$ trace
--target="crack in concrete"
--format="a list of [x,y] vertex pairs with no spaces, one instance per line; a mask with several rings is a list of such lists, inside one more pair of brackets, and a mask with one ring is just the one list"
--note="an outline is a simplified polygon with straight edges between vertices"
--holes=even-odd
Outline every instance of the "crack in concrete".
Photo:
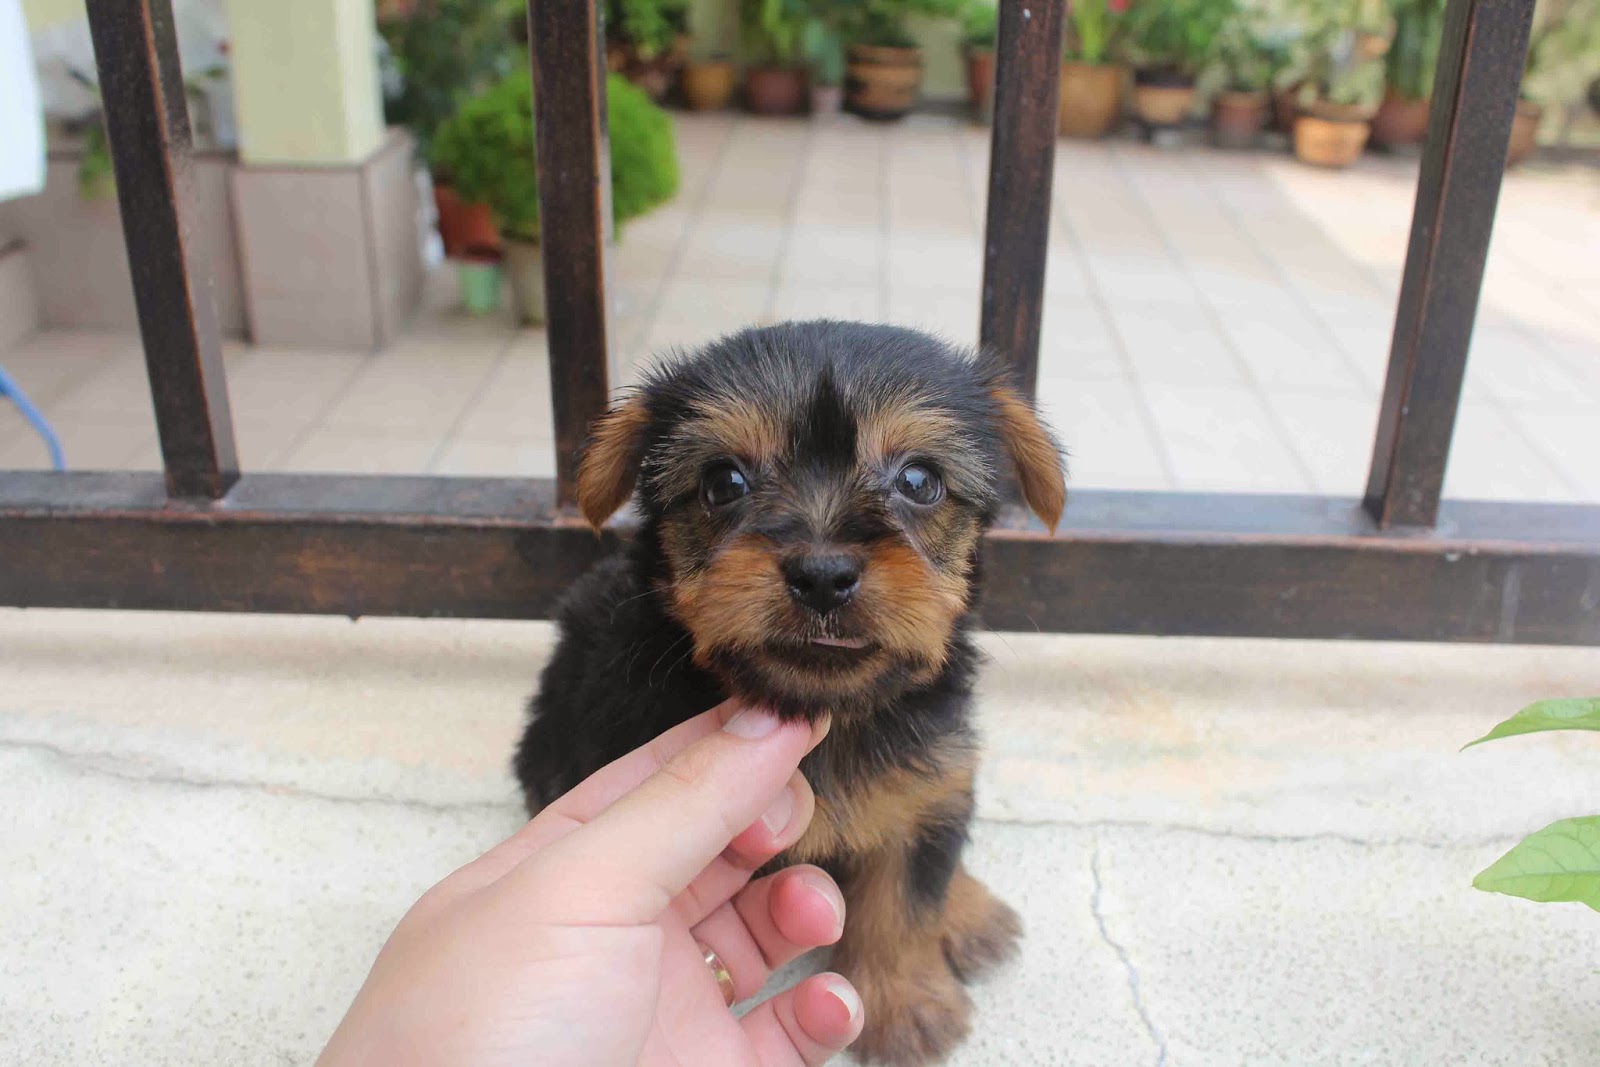
[[1521,833],[1509,832],[1478,839],[1461,839],[1445,841],[1411,837],[1369,838],[1331,831],[1302,834],[1276,834],[1225,829],[1189,824],[1142,820],[1100,819],[1095,820],[979,816],[975,821],[1003,826],[1032,827],[1051,827],[1089,831],[1108,829],[1138,830],[1187,834],[1218,839],[1270,844],[1337,843],[1368,849],[1392,847],[1412,847],[1448,852],[1500,847],[1520,839]]
[[72,771],[131,782],[206,790],[236,790],[355,806],[389,806],[439,813],[518,811],[518,807],[511,798],[502,803],[486,801],[439,802],[410,797],[371,795],[365,796],[327,792],[289,784],[216,777],[195,777],[152,766],[144,770],[130,764],[136,758],[127,754],[76,750],[42,741],[11,739],[0,739],[0,751],[30,752],[52,758]]
[[1090,867],[1093,883],[1091,910],[1101,938],[1113,951],[1120,961],[1126,973],[1133,1006],[1147,1033],[1157,1048],[1156,1067],[1165,1067],[1169,1054],[1167,1041],[1150,1016],[1141,993],[1139,972],[1126,949],[1111,936],[1102,908],[1103,885],[1100,870],[1100,852],[1097,840],[1091,853]]
[[[136,755],[106,751],[82,751],[38,740],[0,738],[0,750],[29,751],[47,755],[82,773],[91,773],[126,781],[198,789],[232,789],[351,805],[395,806],[436,813],[519,811],[514,796],[503,801],[433,801],[407,796],[361,795],[323,791],[290,784],[217,777],[197,777],[153,766],[143,768],[133,765]],[[1003,826],[1052,827],[1090,832],[1113,829],[1189,834],[1217,839],[1269,844],[1336,843],[1362,848],[1413,847],[1441,851],[1464,851],[1506,846],[1521,836],[1513,832],[1473,840],[1441,841],[1407,837],[1371,838],[1336,832],[1320,832],[1300,835],[1258,833],[1159,821],[1106,819],[1092,820],[981,816],[975,821]]]

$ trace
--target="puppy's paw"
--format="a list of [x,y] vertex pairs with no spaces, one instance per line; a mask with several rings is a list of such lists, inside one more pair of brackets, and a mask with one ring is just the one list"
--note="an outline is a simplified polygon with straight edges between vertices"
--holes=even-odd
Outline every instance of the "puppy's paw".
[[863,1064],[882,1064],[891,1067],[921,1067],[943,1061],[970,1033],[971,1002],[965,990],[946,967],[935,964],[931,973],[873,981],[864,978],[861,989],[865,1010],[865,1028],[851,1050]]
[[963,981],[970,981],[1016,955],[1022,931],[1021,921],[1016,912],[969,875],[961,872],[953,884],[946,910],[942,946],[945,957],[956,976]]

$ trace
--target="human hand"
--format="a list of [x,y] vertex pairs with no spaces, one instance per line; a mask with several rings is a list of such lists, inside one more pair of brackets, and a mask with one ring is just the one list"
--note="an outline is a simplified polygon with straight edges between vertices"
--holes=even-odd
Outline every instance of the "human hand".
[[753,871],[801,837],[814,812],[814,795],[796,767],[827,731],[727,702],[682,724],[596,773],[541,812],[516,834],[440,882],[413,906],[382,949],[362,989],[318,1062],[320,1066],[426,1064],[432,1067],[511,1065],[737,1064],[820,1065],[860,1035],[861,999],[843,976],[818,974],[735,1020],[700,947],[708,946],[726,963],[738,1000],[755,994],[774,970],[811,948],[836,942],[842,931],[845,905],[836,884],[818,868],[798,865],[750,882]]

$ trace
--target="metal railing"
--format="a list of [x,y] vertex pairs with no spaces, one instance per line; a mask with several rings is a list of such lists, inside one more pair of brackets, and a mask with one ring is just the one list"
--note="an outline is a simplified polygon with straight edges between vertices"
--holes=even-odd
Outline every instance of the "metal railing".
[[[532,3],[530,17],[557,467],[555,479],[468,479],[239,473],[214,316],[185,223],[194,210],[187,183],[188,129],[169,0],[90,0],[89,10],[166,473],[0,473],[0,603],[19,605],[544,618],[574,575],[613,544],[615,532],[597,540],[572,510],[575,458],[588,425],[607,403],[606,228],[609,223],[603,40],[596,0]],[[1451,0],[1366,498],[1078,491],[1055,535],[1014,511],[990,534],[983,621],[995,629],[1600,644],[1600,507],[1440,501],[1534,0]],[[1028,386],[1037,373],[1065,0],[1002,0],[980,339],[1009,357]]]

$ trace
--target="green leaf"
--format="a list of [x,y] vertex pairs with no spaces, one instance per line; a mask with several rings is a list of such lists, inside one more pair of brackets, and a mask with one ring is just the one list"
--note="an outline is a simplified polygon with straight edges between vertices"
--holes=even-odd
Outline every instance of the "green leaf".
[[1494,739],[1531,733],[1560,730],[1600,730],[1600,698],[1577,698],[1539,701],[1526,707],[1510,718],[1495,727],[1483,737],[1469,743],[1466,748]]
[[1516,896],[1539,902],[1580,902],[1600,912],[1600,816],[1588,816],[1559,821],[1527,837],[1473,880],[1473,886],[1481,890]]

